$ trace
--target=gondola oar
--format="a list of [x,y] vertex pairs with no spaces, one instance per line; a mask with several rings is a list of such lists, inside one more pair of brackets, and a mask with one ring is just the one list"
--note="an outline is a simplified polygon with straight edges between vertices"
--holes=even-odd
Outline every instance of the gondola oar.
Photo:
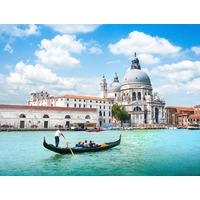
[[64,137],[66,144],[70,151],[73,156],[75,156],[72,150],[68,145],[68,143],[65,137]]

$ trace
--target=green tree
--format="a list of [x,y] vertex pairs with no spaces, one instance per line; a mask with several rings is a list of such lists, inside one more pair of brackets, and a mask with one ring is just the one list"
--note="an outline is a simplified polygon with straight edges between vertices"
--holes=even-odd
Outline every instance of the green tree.
[[127,111],[126,111],[117,104],[114,104],[112,107],[112,115],[116,120],[121,122],[121,126],[123,126],[123,122],[124,122],[129,119],[129,116]]

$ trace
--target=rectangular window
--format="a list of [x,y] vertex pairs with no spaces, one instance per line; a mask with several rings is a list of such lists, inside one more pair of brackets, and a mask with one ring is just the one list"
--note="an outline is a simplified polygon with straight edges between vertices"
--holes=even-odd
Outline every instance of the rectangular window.
[[98,103],[98,101],[95,102]]
[[85,103],[84,105],[84,109],[86,107]]
[[101,105],[100,108],[101,110]]
[[76,99],[73,100],[76,101]]
[[90,105],[90,108],[92,108],[92,105]]
[[67,102],[67,107],[69,107],[69,104]]
[[81,99],[79,99],[79,102],[81,102]]
[[74,107],[76,107],[76,104],[74,104]]
[[111,112],[109,110],[109,118],[111,116]]
[[103,116],[105,116],[105,110],[103,113]]
[[103,120],[104,122],[105,124],[105,119]]
[[92,103],[92,100],[89,101]]
[[81,108],[81,104],[79,104],[79,108]]
[[105,105],[104,108],[105,110]]

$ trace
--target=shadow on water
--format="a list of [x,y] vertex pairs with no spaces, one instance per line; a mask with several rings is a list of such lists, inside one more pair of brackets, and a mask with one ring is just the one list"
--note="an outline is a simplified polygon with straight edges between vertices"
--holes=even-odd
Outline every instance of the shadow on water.
[[60,161],[67,158],[68,157],[69,159],[69,156],[67,155],[57,154],[55,154],[43,160],[44,161]]

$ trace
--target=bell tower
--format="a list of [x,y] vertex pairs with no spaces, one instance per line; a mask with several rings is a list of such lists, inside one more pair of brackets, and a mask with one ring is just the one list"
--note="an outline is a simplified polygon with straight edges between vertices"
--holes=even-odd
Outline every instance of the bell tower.
[[100,87],[101,97],[103,98],[107,98],[107,84],[105,76],[103,74],[103,77],[100,83]]

